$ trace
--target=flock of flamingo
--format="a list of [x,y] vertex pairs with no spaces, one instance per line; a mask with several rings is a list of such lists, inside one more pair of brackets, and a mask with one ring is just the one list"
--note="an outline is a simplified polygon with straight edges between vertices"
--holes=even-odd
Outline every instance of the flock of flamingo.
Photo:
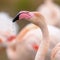
[[[60,60],[60,35],[59,37],[60,33],[60,10],[59,6],[56,5],[53,1],[54,0],[44,0],[44,3],[38,7],[37,11],[20,11],[16,16],[14,19],[9,16],[8,14],[4,13],[0,13],[0,46],[6,49],[6,53],[9,60]],[[21,21],[22,20],[26,20],[30,22],[32,22],[26,26],[18,33],[19,27],[15,21],[17,21],[17,20]],[[12,21],[13,19],[13,23]]]

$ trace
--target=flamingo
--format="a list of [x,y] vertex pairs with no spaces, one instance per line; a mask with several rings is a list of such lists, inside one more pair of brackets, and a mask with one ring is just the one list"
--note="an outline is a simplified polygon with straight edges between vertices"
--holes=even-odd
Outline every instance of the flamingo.
[[[16,54],[14,53],[16,53],[14,49],[15,47],[16,40],[15,39],[18,31],[18,27],[17,23],[13,23],[12,20],[13,18],[8,15],[8,14],[4,12],[0,12],[0,45],[3,49],[4,47],[6,51],[6,54],[8,58],[9,59],[13,60],[16,58]],[[14,58],[14,59],[13,59],[13,58]]]
[[[47,26],[42,15],[38,14],[38,12],[33,12],[33,14],[30,12],[24,11],[26,12],[20,12],[19,17],[19,19],[30,19],[27,21],[31,21],[32,22],[41,28],[42,33],[43,37],[43,40],[41,41],[40,48],[37,50],[42,52],[39,53],[40,58],[38,59],[44,60],[45,58],[45,56],[48,50],[49,46],[49,35]],[[24,44],[24,45],[25,46],[20,48],[23,48],[25,50],[24,48],[25,48],[28,50],[27,46],[26,48],[26,42],[25,44],[23,43],[25,42],[20,41],[21,45],[22,44]],[[13,21],[13,22],[17,20],[16,17]],[[16,39],[18,40],[19,34]],[[18,48],[17,48],[18,50],[20,49]],[[35,60],[37,59],[36,57]],[[37,23],[36,21],[37,19]],[[25,53],[27,53],[26,51]],[[31,14],[32,14],[32,15],[31,16]],[[18,16],[17,15],[17,17],[18,17]],[[39,22],[38,23],[38,21],[39,21]],[[44,24],[43,25],[43,23],[44,23]],[[38,52],[37,53],[38,55]]]
[[38,7],[37,11],[38,11],[42,14],[44,14],[42,15],[46,18],[46,22],[51,25],[58,27],[60,27],[60,7],[53,2],[53,0],[44,0],[44,4],[42,4],[42,5]]
[[[35,40],[33,40],[33,36],[30,35],[31,37],[29,38],[28,35],[29,34],[29,31],[32,31],[30,32],[31,33],[33,34],[34,31],[34,36],[36,35],[42,36],[40,29],[39,29],[40,28],[33,24],[31,26],[29,25],[29,26],[28,25],[26,29],[25,28],[22,30],[22,32],[19,33],[16,39],[17,40],[17,52],[18,52],[18,55],[21,60],[27,60],[28,59],[29,60],[29,58],[33,56],[33,59],[32,60],[34,59],[35,55],[37,56],[38,55],[38,52],[37,55],[36,54],[34,55],[35,52],[34,52],[34,50],[32,51],[32,48],[31,48],[33,44],[36,44],[36,45],[38,44],[40,45],[38,42],[39,39],[37,39],[37,42],[35,42]],[[47,56],[49,56],[48,58],[46,58],[47,60],[50,59],[50,53],[52,49],[60,41],[60,38],[59,35],[60,35],[60,29],[57,28],[52,26],[53,26],[47,25],[48,28],[49,34],[50,35],[49,41],[50,40],[50,48],[48,50]],[[20,19],[21,20],[21,19],[24,19],[24,18],[27,19],[29,21],[35,22],[37,24],[39,23],[39,20],[41,20],[42,21],[43,20],[42,17],[40,16],[41,15],[39,11],[37,14],[36,12],[22,11],[18,13],[14,20],[13,20],[13,22]],[[35,26],[35,29],[33,30],[33,28],[29,30],[29,28],[34,27]],[[42,40],[41,40],[42,38],[40,37],[40,44]],[[38,20],[38,17],[40,17],[41,19]],[[30,41],[33,41],[33,43],[30,43]],[[33,21],[29,19],[33,19]],[[38,51],[42,48],[38,49]],[[28,58],[26,58],[26,56],[28,56]],[[23,56],[25,57],[23,58]],[[26,37],[26,40],[25,37]],[[31,17],[33,17],[31,18]],[[44,23],[42,22],[44,24]],[[28,28],[28,27],[30,27]],[[32,38],[30,39],[30,38]],[[27,51],[29,51],[27,52]],[[19,53],[19,52],[21,52]],[[29,54],[31,54],[29,55]],[[37,20],[36,19],[37,19]],[[28,31],[28,32],[27,32]],[[27,37],[26,36],[27,36]],[[35,37],[34,37],[35,38]],[[29,43],[28,42],[29,42]],[[28,44],[27,44],[28,43]],[[43,46],[43,45],[42,45]],[[45,53],[45,52],[44,52]],[[36,58],[37,59],[37,58]],[[43,59],[43,58],[42,59]]]
[[51,60],[60,60],[60,43],[59,43],[52,49],[51,56]]

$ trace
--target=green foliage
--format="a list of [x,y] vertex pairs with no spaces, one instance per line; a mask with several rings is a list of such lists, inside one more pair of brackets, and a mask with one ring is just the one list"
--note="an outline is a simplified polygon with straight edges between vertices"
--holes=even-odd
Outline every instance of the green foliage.
[[34,8],[34,6],[31,2],[31,0],[21,0],[16,3],[16,8],[19,10],[17,11],[24,10],[33,10]]

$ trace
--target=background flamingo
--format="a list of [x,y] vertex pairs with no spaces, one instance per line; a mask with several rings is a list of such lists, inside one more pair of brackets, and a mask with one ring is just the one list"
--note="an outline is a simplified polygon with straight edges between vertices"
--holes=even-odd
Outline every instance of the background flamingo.
[[44,14],[42,15],[46,18],[46,22],[51,25],[53,25],[59,27],[60,27],[60,7],[56,4],[52,1],[54,0],[44,0],[44,3],[38,7],[37,11],[38,11],[42,14]]
[[6,48],[6,52],[9,60],[10,58],[12,60],[13,58],[17,58],[13,56],[17,55],[15,53],[14,47],[15,47],[16,40],[15,40],[17,32],[18,32],[18,27],[17,23],[13,23],[12,20],[13,18],[8,15],[8,14],[4,12],[0,12],[0,46]]

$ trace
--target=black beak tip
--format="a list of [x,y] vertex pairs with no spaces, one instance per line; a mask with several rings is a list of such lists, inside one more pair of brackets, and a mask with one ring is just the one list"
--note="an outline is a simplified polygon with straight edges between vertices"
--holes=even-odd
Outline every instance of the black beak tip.
[[16,21],[19,20],[19,13],[13,20],[14,23]]
[[14,22],[17,20],[13,19],[13,23]]

